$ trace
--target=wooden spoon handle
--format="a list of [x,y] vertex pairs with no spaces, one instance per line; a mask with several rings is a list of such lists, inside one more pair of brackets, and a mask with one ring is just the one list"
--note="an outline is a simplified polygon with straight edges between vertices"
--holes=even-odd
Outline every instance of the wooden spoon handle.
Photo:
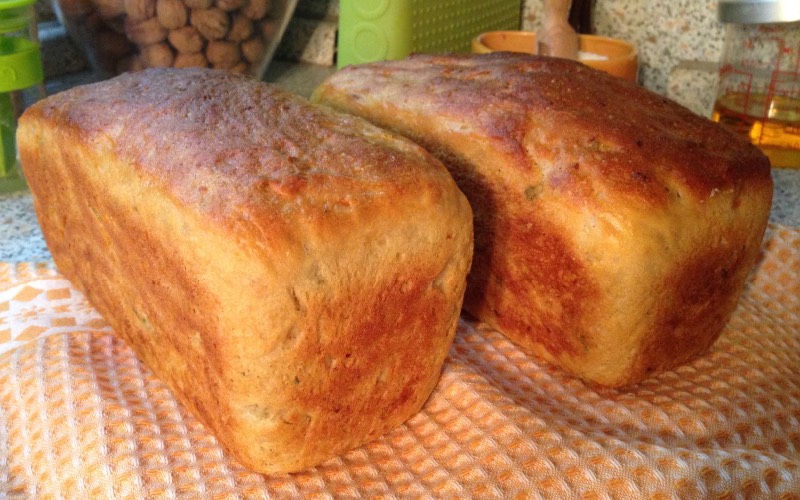
[[544,0],[544,18],[542,27],[537,34],[538,46],[537,52],[542,55],[577,59],[579,46],[577,34],[568,21],[572,0]]

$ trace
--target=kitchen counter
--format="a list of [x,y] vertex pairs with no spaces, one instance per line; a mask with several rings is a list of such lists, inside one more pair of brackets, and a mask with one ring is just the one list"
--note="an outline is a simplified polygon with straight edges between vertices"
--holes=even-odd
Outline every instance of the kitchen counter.
[[[34,213],[31,195],[27,191],[19,193],[0,195],[0,262],[50,261],[51,257],[44,241]],[[770,221],[774,223],[792,227],[800,227],[800,169],[773,169],[775,189]],[[311,92],[335,68],[308,64],[275,61],[271,65],[264,79],[281,87],[307,97]],[[48,83],[48,92],[53,93],[75,85],[92,81],[92,74],[84,73]]]

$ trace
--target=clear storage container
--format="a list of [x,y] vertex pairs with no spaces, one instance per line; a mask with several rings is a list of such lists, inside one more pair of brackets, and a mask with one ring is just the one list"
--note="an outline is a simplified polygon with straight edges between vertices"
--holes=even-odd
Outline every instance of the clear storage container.
[[266,70],[296,6],[297,0],[52,0],[56,14],[74,41],[85,53],[91,66],[105,76],[152,67],[212,67],[239,73],[247,73],[260,79]]

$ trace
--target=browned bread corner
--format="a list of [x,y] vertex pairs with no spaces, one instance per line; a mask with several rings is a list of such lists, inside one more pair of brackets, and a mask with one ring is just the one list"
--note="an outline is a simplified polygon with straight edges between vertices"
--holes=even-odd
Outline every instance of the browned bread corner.
[[469,199],[475,214],[475,255],[465,300],[465,310],[498,329],[527,351],[591,382],[611,386],[623,386],[688,361],[711,346],[729,319],[758,253],[771,204],[772,186],[769,161],[753,145],[661,96],[573,61],[509,53],[482,55],[416,55],[407,59],[347,67],[331,76],[316,91],[312,100],[362,117],[414,139],[443,160]]
[[54,95],[30,108],[19,121],[19,150],[43,232],[59,270],[77,286],[138,355],[241,463],[260,473],[294,471],[314,465],[383,434],[419,411],[434,387],[457,325],[472,251],[472,214],[468,203],[440,161],[409,140],[259,82],[219,70],[146,70]]

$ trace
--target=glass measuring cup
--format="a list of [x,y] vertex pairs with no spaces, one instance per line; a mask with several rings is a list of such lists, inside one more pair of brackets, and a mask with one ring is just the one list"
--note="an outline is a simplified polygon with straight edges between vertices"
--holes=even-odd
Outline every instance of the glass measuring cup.
[[720,21],[727,24],[718,89],[712,119],[747,137],[769,157],[773,167],[789,167],[800,168],[800,3],[796,0],[721,0],[718,12]]

